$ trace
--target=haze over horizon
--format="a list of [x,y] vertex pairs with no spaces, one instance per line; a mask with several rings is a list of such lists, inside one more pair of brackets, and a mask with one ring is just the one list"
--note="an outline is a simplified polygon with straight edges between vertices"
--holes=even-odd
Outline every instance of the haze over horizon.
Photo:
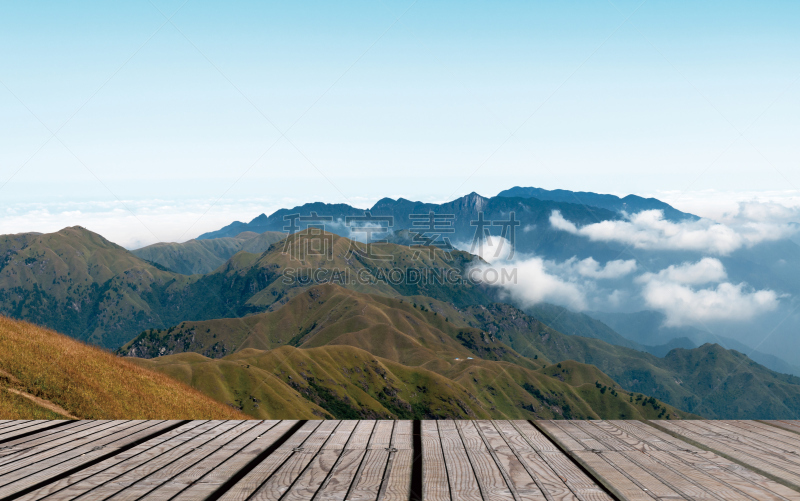
[[134,4],[72,3],[68,5],[25,3],[6,4],[0,23],[0,42],[13,49],[0,54],[0,107],[4,114],[0,167],[0,233],[55,230],[68,225],[82,224],[130,248],[162,240],[185,240],[238,219],[247,221],[260,213],[312,201],[337,202],[366,207],[384,196],[442,202],[475,191],[489,197],[514,185],[656,197],[687,212],[718,219],[744,201],[774,202],[792,207],[800,205],[800,146],[796,140],[800,113],[800,39],[796,27],[800,6],[788,1],[755,6],[745,2],[696,4],[625,1],[563,4],[419,2],[407,0],[370,3],[267,5],[255,2],[226,3],[225,9],[208,2],[157,1]]

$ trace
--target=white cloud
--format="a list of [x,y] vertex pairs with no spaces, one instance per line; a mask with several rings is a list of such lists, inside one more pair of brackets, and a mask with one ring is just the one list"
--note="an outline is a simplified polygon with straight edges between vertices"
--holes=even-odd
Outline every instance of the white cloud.
[[635,271],[637,267],[636,260],[614,260],[608,262],[603,266],[591,257],[578,261],[574,257],[566,263],[572,262],[575,271],[582,276],[597,279],[617,279],[627,275]]
[[723,265],[718,259],[712,258],[704,258],[696,263],[685,263],[678,265],[672,265],[656,274],[648,273],[636,278],[639,283],[645,283],[653,281],[670,282],[688,285],[699,285],[713,282],[716,283],[728,278]]
[[513,257],[515,252],[514,247],[509,240],[502,237],[493,235],[489,238],[485,238],[475,242],[451,242],[454,248],[479,256],[487,262],[491,263],[503,261],[508,261]]
[[677,326],[700,322],[749,320],[760,314],[775,310],[779,302],[776,292],[769,290],[747,291],[745,284],[722,283],[713,288],[695,290],[688,286],[676,283],[654,281],[646,284],[642,293],[647,305],[666,314],[666,325]]
[[263,212],[270,213],[279,207],[269,207],[264,199],[230,201],[224,200],[212,205],[213,200],[136,200],[114,201],[61,202],[41,204],[16,204],[4,206],[0,215],[0,234],[31,232],[50,233],[72,226],[80,225],[128,249],[134,249],[157,242],[186,241],[208,231],[218,230],[236,220],[248,222]]
[[511,261],[496,262],[479,266],[482,276],[488,276],[485,271],[492,269],[500,273],[504,268],[509,275],[515,269],[517,280],[513,282],[508,281],[495,283],[494,285],[501,288],[510,298],[513,302],[523,307],[528,307],[543,302],[550,302],[563,305],[573,309],[581,310],[586,309],[586,299],[585,294],[580,285],[565,280],[548,272],[546,261],[538,257],[530,257],[530,258]]
[[613,220],[590,224],[580,227],[565,219],[559,211],[552,211],[550,221],[553,228],[586,237],[593,241],[618,242],[631,245],[636,248],[652,250],[688,250],[706,252],[721,255],[727,255],[740,248],[754,245],[761,242],[789,237],[798,231],[798,225],[793,223],[757,221],[744,222],[735,227],[705,219],[697,221],[685,221],[677,223],[664,219],[662,211],[650,210],[631,215],[629,220]]
[[[744,283],[734,284],[722,281],[727,278],[722,262],[713,258],[705,258],[696,263],[686,263],[671,266],[657,273],[645,273],[635,280],[643,285],[642,296],[647,306],[663,312],[666,316],[666,325],[677,326],[716,321],[734,321],[749,320],[756,316],[776,309],[779,302],[778,294],[770,290],[754,290]],[[692,287],[716,282],[716,286],[698,289]]]

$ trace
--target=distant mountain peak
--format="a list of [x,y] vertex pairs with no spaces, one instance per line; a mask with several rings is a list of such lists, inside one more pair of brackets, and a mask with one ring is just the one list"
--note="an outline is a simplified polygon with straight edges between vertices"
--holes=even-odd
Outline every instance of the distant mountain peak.
[[602,208],[620,213],[624,212],[629,214],[636,213],[646,210],[661,210],[665,218],[672,221],[695,220],[700,218],[692,214],[683,212],[656,198],[646,198],[631,194],[621,198],[615,195],[590,192],[578,192],[560,189],[550,190],[534,187],[517,187],[500,192],[497,197],[536,198],[540,200],[568,203]]

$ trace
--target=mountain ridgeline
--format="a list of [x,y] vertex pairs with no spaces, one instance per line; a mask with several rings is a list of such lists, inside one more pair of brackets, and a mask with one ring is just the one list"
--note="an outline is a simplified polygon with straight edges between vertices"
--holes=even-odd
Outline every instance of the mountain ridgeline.
[[[257,418],[616,418],[635,419],[703,417],[741,419],[796,418],[800,413],[800,379],[768,369],[738,351],[726,349],[691,329],[668,331],[651,314],[578,313],[546,303],[511,306],[499,288],[464,279],[485,261],[467,252],[417,245],[409,215],[450,214],[452,231],[441,233],[457,243],[472,242],[478,218],[500,223],[490,229],[496,235],[515,212],[517,249],[558,262],[589,256],[601,262],[627,257],[620,244],[598,242],[551,227],[549,218],[554,210],[579,225],[623,220],[630,210],[657,208],[675,222],[694,218],[653,200],[538,191],[517,192],[489,199],[472,194],[442,205],[384,198],[373,206],[371,217],[390,216],[395,220],[386,242],[364,247],[357,230],[344,224],[346,216],[364,217],[364,211],[345,205],[310,204],[230,226],[188,242],[156,244],[131,252],[79,226],[47,234],[32,233],[0,236],[0,314],[52,328],[72,337],[113,350],[133,363],[184,383],[221,403]],[[290,236],[282,231],[292,214],[311,215],[323,225],[299,225]],[[648,253],[648,266],[656,270],[687,254]],[[752,249],[727,260],[761,270]],[[0,361],[0,369],[17,378],[19,391],[32,391],[19,370]],[[772,368],[794,368],[766,355],[759,359]],[[33,401],[20,396],[19,409]],[[727,348],[739,348],[734,342],[722,340]],[[794,259],[791,248],[779,255]],[[48,401],[65,398],[43,393]]]
[[[473,376],[482,370],[494,373],[514,371],[516,386],[509,381],[499,387],[477,376],[471,385],[475,395],[495,395],[480,402],[484,410],[513,407],[513,400],[500,402],[500,396],[520,395],[515,386],[535,388],[534,373],[546,372],[560,361],[573,360],[572,371],[595,374],[604,385],[634,393],[649,396],[693,414],[719,418],[735,416],[783,416],[800,414],[800,378],[775,373],[737,353],[709,343],[693,350],[675,349],[663,358],[598,339],[563,334],[522,311],[503,303],[462,307],[425,297],[389,297],[365,294],[328,284],[308,288],[277,310],[237,319],[185,322],[168,329],[145,331],[119,350],[120,355],[149,359],[202,360],[183,356],[188,353],[199,353],[206,364],[226,364],[246,353],[267,352],[289,346],[301,349],[319,349],[318,354],[333,346],[363,350],[412,372],[428,371],[449,379],[463,378],[465,366]],[[541,409],[544,400],[521,399],[522,405]],[[514,414],[504,410],[503,416],[544,416],[540,410],[529,414]],[[588,375],[581,384],[595,382]],[[262,371],[273,368],[261,362]],[[565,381],[556,370],[555,378]]]

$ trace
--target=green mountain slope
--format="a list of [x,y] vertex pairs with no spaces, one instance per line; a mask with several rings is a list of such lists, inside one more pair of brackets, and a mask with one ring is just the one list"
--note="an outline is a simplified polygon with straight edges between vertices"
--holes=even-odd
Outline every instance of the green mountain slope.
[[473,307],[464,312],[473,317],[472,324],[482,328],[524,356],[543,356],[551,360],[569,359],[595,366],[627,390],[649,395],[682,409],[708,418],[729,419],[796,419],[800,414],[800,378],[775,372],[753,361],[737,351],[727,350],[715,344],[706,344],[694,349],[674,349],[663,358],[624,347],[611,345],[601,340],[562,334],[523,312],[508,305],[495,304],[485,308]]
[[244,419],[243,414],[159,373],[144,369],[100,349],[86,345],[63,335],[28,323],[0,317],[0,419]]
[[597,375],[588,383],[581,379],[574,385],[560,378],[505,362],[466,360],[450,371],[449,377],[420,367],[409,367],[351,346],[327,346],[303,349],[285,346],[270,351],[246,349],[218,360],[207,359],[195,354],[172,355],[149,360],[132,359],[143,366],[163,372],[255,417],[264,418],[330,417],[351,419],[370,418],[451,418],[455,419],[610,418],[637,419],[669,415],[673,419],[691,416],[656,401],[642,403],[631,394],[594,381],[607,380],[597,369],[577,363],[555,367],[559,374],[567,374],[571,371]]
[[152,325],[168,325],[180,319],[185,314],[152,299],[153,290],[166,291],[170,286],[181,287],[192,281],[187,277],[164,271],[142,260],[121,247],[81,227],[73,227],[49,234],[0,235],[0,313],[49,327],[79,339],[106,346],[116,346],[128,340],[132,334]]
[[135,255],[140,258],[160,265],[170,270],[186,275],[210,273],[222,265],[235,254],[240,251],[259,254],[263,252],[272,244],[285,238],[286,234],[279,232],[267,232],[259,234],[251,232],[245,232],[233,237],[199,240],[195,239],[182,243],[158,243],[131,251]]
[[[391,244],[381,245],[377,252],[393,256],[391,261],[374,261],[359,254],[348,254],[355,244],[348,239],[329,234],[329,254],[320,256],[306,255],[305,249],[314,244],[314,235],[296,234],[289,237],[288,244],[302,250],[298,253],[284,253],[284,243],[271,244],[262,255],[240,251],[212,274],[189,276],[161,269],[82,227],[74,227],[48,234],[0,235],[0,313],[49,327],[79,339],[115,349],[145,329],[166,327],[187,319],[197,320],[243,316],[278,307],[308,285],[309,272],[326,282],[344,276],[343,286],[353,290],[389,296],[422,294],[461,304],[486,301],[486,290],[470,285],[440,280],[443,275],[458,276],[477,258],[467,253],[453,252],[453,261],[446,261],[438,251],[432,258],[425,249],[416,249]],[[432,280],[408,283],[387,277],[390,269],[423,273]],[[261,235],[248,241],[262,242],[271,235]]]
[[444,312],[440,313],[430,304],[418,303],[412,298],[393,298],[356,292],[336,285],[328,284],[305,288],[279,309],[242,318],[184,322],[168,329],[146,331],[118,350],[118,354],[146,358],[185,352],[196,352],[211,358],[219,358],[244,348],[271,349],[286,345],[304,348],[311,348],[328,345],[348,345],[363,349],[377,356],[412,366],[424,366],[437,372],[444,372],[460,359],[478,357],[489,360],[505,360],[529,368],[538,368],[540,364],[521,356],[502,343],[486,337],[482,331],[455,321],[459,314],[453,307],[447,307],[454,322]]

